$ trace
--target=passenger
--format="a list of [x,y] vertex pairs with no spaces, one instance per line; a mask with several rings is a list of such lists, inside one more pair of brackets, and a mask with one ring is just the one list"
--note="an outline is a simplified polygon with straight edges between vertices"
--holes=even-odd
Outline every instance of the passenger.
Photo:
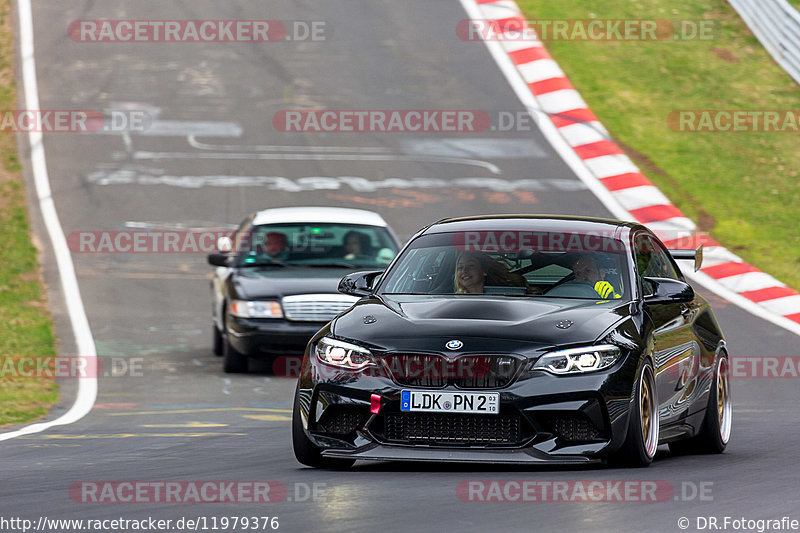
[[485,286],[502,286],[525,287],[526,292],[531,292],[525,279],[521,275],[510,272],[505,265],[483,253],[462,253],[457,260],[454,276],[454,284],[456,293],[463,294],[482,294]]
[[573,264],[572,268],[575,276],[575,280],[588,282],[592,285],[596,293],[603,299],[618,299],[622,297],[609,282],[604,279],[606,272],[604,268],[598,268],[596,261],[592,258],[584,255],[579,257]]

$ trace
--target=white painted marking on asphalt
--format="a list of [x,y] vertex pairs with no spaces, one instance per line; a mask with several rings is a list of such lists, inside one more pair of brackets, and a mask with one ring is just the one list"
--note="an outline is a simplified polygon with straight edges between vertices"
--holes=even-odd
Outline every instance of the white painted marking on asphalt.
[[[97,365],[95,344],[85,311],[67,242],[59,220],[51,192],[42,132],[30,131],[28,137],[31,152],[30,157],[36,193],[46,228],[52,244],[69,317],[76,341],[78,355],[86,358],[88,375],[93,376],[78,380],[78,392],[74,403],[68,411],[53,421],[32,424],[15,431],[0,434],[0,441],[40,432],[52,427],[74,423],[90,412],[97,396]],[[40,109],[34,49],[32,9],[30,0],[17,0],[19,19],[19,41],[25,105],[29,109]]]
[[189,145],[197,149],[212,151],[264,152],[279,152],[326,153],[330,152],[337,153],[391,153],[387,148],[377,147],[356,147],[334,146],[318,146],[264,145],[222,145],[205,143],[198,141],[195,135],[189,135],[188,138]]
[[566,76],[563,71],[556,62],[550,59],[540,59],[523,64],[519,64],[518,68],[524,79],[527,83],[533,83],[553,78],[561,78]]
[[411,156],[380,154],[367,154],[359,155],[341,154],[251,153],[179,152],[160,152],[138,151],[132,154],[133,160],[183,160],[188,159],[249,160],[332,161],[375,161],[445,163],[481,167],[495,174],[501,174],[500,168],[492,163],[468,159],[428,156]]
[[222,392],[226,395],[230,395],[230,390],[229,392],[228,387],[232,381],[228,378],[222,378],[223,384]]
[[512,139],[466,138],[422,139],[407,138],[401,141],[402,151],[406,154],[442,157],[467,157],[473,159],[481,158],[496,159],[523,158],[543,158],[547,156],[546,152],[531,139]]
[[141,131],[134,130],[130,130],[134,135],[149,136],[188,136],[192,135],[206,137],[241,137],[243,131],[241,126],[235,122],[207,121],[181,120],[154,120],[147,128]]

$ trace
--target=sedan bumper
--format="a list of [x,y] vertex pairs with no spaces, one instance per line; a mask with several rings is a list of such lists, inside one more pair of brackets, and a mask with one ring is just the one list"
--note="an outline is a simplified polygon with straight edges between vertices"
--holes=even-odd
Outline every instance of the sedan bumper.
[[239,352],[249,357],[257,359],[267,359],[282,355],[299,355],[303,353],[309,340],[318,330],[324,326],[326,322],[308,322],[290,321],[283,319],[247,319],[228,316],[228,339],[232,346]]

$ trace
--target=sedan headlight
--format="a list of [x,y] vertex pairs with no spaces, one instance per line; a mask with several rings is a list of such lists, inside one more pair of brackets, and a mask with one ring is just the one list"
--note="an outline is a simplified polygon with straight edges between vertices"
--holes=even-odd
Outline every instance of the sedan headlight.
[[618,360],[621,354],[621,349],[615,345],[603,345],[589,346],[555,351],[544,354],[532,365],[531,370],[544,370],[559,375],[584,373],[602,370],[611,366]]
[[360,370],[367,367],[376,365],[371,354],[367,349],[360,346],[328,337],[323,337],[317,343],[315,347],[315,352],[319,360],[326,364],[350,370]]
[[283,318],[283,312],[280,303],[276,301],[258,301],[232,300],[229,305],[229,313],[233,316],[243,318]]

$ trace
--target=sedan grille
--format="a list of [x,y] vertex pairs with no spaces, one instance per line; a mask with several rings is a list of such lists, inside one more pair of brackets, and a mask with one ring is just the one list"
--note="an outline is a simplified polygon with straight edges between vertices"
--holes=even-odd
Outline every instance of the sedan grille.
[[386,414],[385,425],[385,438],[389,441],[408,443],[433,444],[465,444],[476,445],[499,444],[512,444],[520,442],[520,416],[516,414],[510,415],[481,415],[426,413],[411,413],[397,414]]
[[284,314],[287,319],[293,321],[320,322],[327,322],[331,320],[336,316],[350,308],[358,298],[353,296],[329,294],[303,294],[283,297],[282,304]]
[[506,387],[514,378],[523,361],[515,357],[506,355],[466,355],[450,359],[440,355],[426,354],[393,354],[383,358],[395,380],[400,385],[414,387],[441,388],[450,385],[463,389],[489,389]]

